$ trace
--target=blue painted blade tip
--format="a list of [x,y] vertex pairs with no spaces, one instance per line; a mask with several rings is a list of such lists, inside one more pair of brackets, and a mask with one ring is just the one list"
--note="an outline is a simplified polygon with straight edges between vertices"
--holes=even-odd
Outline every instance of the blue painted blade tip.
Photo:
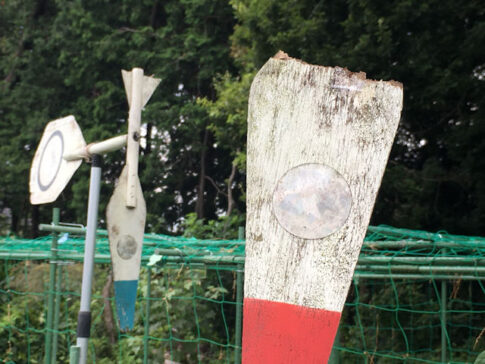
[[120,330],[123,331],[127,331],[133,329],[136,298],[137,292],[138,280],[126,280],[122,281],[114,281],[115,299],[118,316],[119,320]]

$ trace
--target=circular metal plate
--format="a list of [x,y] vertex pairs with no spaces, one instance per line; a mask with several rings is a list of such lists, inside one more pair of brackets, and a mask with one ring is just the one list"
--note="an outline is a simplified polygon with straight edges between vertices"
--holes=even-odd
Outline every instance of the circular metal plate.
[[279,181],[273,194],[273,211],[280,225],[288,232],[298,237],[306,239],[317,239],[325,237],[340,229],[346,221],[350,213],[352,198],[349,186],[343,177],[332,168],[323,164],[314,163],[301,165],[289,170]]

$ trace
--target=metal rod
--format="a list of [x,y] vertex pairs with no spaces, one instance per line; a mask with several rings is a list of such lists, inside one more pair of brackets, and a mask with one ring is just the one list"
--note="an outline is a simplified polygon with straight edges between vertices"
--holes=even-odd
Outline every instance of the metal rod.
[[[485,274],[485,267],[481,266],[477,267],[471,266],[435,266],[429,265],[425,266],[421,265],[392,265],[388,264],[360,265],[359,263],[356,267],[356,271],[375,271],[398,272],[406,272],[417,273],[422,272],[431,273],[435,272],[456,273],[460,274],[467,273],[478,273]],[[431,259],[429,263],[434,263]]]
[[96,154],[100,155],[106,153],[118,150],[125,146],[127,142],[127,134],[118,136],[99,142],[92,143],[87,146],[86,149],[91,156]]
[[[185,257],[177,256],[164,256],[161,264],[170,263],[194,263],[218,265],[228,266],[240,264],[244,264],[245,257],[241,256],[235,256],[219,257],[206,255],[208,256],[201,256],[193,257],[189,256]],[[20,251],[15,253],[7,252],[0,252],[0,260],[47,260],[50,258],[50,254],[46,252],[24,252]],[[59,252],[58,257],[59,261],[83,261],[84,255],[78,252],[74,253]],[[95,263],[111,263],[111,258],[110,254],[95,254]],[[142,256],[142,262],[146,264],[149,260],[149,256]]]
[[96,236],[96,232],[100,192],[101,170],[101,157],[98,155],[93,155],[92,161],[90,182],[88,208],[87,225],[85,245],[82,284],[80,309],[78,317],[77,336],[76,346],[80,346],[80,353],[79,364],[85,364],[87,360],[88,342],[90,334],[91,318],[91,314],[90,310],[92,281],[94,263]]
[[[464,266],[415,266],[411,265],[403,266],[397,266],[397,274],[392,265],[389,273],[389,266],[385,265],[358,265],[355,274],[362,277],[371,277],[376,276],[385,278],[391,275],[395,278],[405,276],[411,279],[433,278],[446,277],[445,279],[484,280],[485,276],[484,267]],[[220,257],[207,255],[195,256],[184,256],[177,255],[173,256],[163,256],[161,264],[177,264],[187,262],[205,264],[228,265],[233,265],[244,264],[245,258],[242,256],[224,256]],[[0,252],[0,260],[46,260],[50,258],[50,253],[46,252],[29,252],[20,251],[16,252]],[[64,251],[58,251],[58,261],[79,261],[83,260],[83,254],[76,252],[72,253]],[[111,259],[109,254],[96,254],[95,259],[96,263],[109,263]],[[455,274],[448,274],[436,276],[429,275],[434,271],[439,272],[452,272]],[[147,264],[149,257],[147,256],[142,256],[142,262]],[[469,263],[468,258],[464,258],[465,263]],[[418,274],[403,273],[407,271],[416,273]],[[433,258],[429,258],[429,263],[433,262]],[[477,273],[477,275],[467,275],[470,273]]]
[[[246,242],[239,240],[226,240],[222,241],[212,240],[197,240],[193,241],[187,240],[183,240],[183,243],[188,246],[215,246],[238,245],[244,245]],[[64,225],[55,226],[48,224],[39,224],[39,231],[45,231],[65,233],[70,233],[78,235],[82,235],[86,233],[86,228],[75,227],[71,226],[62,226]],[[171,237],[165,237],[149,233],[144,235],[144,239],[164,242],[169,243],[181,243],[176,237],[171,240]],[[96,234],[98,236],[108,236],[107,230],[103,229],[97,229]],[[156,245],[149,242],[144,242],[144,245]]]
[[[454,280],[460,278],[466,280],[485,280],[485,271],[484,267],[469,266],[427,266],[423,265],[419,266],[412,265],[400,266],[392,266],[384,265],[391,263],[391,260],[382,263],[382,265],[377,264],[371,265],[360,265],[360,260],[365,260],[365,257],[359,259],[359,264],[354,275],[356,276],[367,277],[387,278],[391,276],[396,278],[404,276],[413,279],[441,278]],[[169,256],[167,255],[163,256],[161,264],[177,264],[186,262],[204,264],[212,264],[228,266],[234,265],[243,264],[245,260],[244,256],[212,256],[208,255],[194,256],[193,255],[181,256],[179,252],[178,255]],[[47,252],[31,252],[19,251],[17,252],[0,252],[0,260],[47,260],[52,256]],[[83,260],[83,254],[76,252],[72,253],[64,251],[58,251],[58,261],[79,261]],[[111,259],[109,254],[96,254],[95,259],[96,263],[109,263]],[[458,264],[463,263],[471,263],[467,257],[462,260],[454,258]],[[429,275],[434,272],[452,272],[455,274],[433,275]],[[142,262],[147,264],[149,257],[147,256],[142,256]],[[429,258],[427,264],[436,262],[436,258]],[[477,275],[468,275],[471,273],[477,273]]]
[[485,257],[468,258],[458,257],[410,257],[388,256],[365,256],[359,258],[359,264],[364,264],[388,262],[394,264],[398,263],[409,264],[419,264],[423,265],[431,263],[438,265],[450,264],[451,265],[459,264],[468,265],[480,265],[485,266]]
[[[52,350],[52,343],[53,321],[54,308],[56,272],[57,266],[56,262],[57,260],[57,248],[58,238],[56,232],[52,236],[52,240],[50,254],[49,290],[48,297],[47,319],[46,324],[45,347],[45,352],[44,363],[48,364],[50,362]],[[54,208],[52,216],[53,224],[55,225],[59,223],[60,212],[59,208]]]
[[59,333],[60,311],[61,300],[62,278],[62,265],[59,265],[57,260],[54,264],[57,266],[56,283],[56,288],[54,318],[53,338],[51,362],[52,364],[56,364],[57,360],[58,339]]
[[[63,233],[70,233],[80,235],[84,235],[86,232],[86,228],[77,227],[71,226],[66,226],[60,225],[56,226],[47,224],[40,224],[39,226],[39,230],[42,231],[47,231]],[[99,229],[96,232],[97,235],[108,235],[107,230],[103,230]]]
[[[241,362],[242,333],[242,321],[243,299],[243,277],[244,267],[241,263],[237,266],[236,277],[236,312],[235,335],[236,335],[235,342],[235,358],[234,360],[235,364],[240,364]],[[245,236],[245,231],[244,227],[239,227],[238,232],[238,239],[243,240]]]
[[[419,231],[404,229],[400,229],[383,226],[368,226],[368,232],[372,233],[390,235],[400,238],[404,236],[410,236],[417,237],[424,240],[434,240],[437,234],[433,233],[429,233],[424,231]],[[448,234],[443,234],[446,236]]]
[[447,342],[446,338],[447,330],[447,285],[446,280],[442,280],[441,283],[441,362],[446,364],[447,360]]
[[[365,241],[362,248],[381,249],[421,248],[434,248],[441,249],[450,248],[475,249],[485,247],[485,243],[482,241],[465,241],[461,242],[455,241],[444,242],[440,241],[438,242],[428,241],[401,240],[397,241]],[[81,235],[85,234],[86,229],[78,227],[60,225],[56,226],[48,224],[39,224],[39,230],[53,232],[64,232]],[[183,241],[188,245],[231,245],[235,244],[240,245],[245,245],[245,242],[242,238],[237,240],[223,240],[225,241],[209,240]],[[152,233],[144,234],[144,239],[170,242],[170,237],[163,237]],[[103,229],[98,229],[95,233],[99,236],[107,236],[108,234],[107,230]]]
[[110,152],[118,150],[125,146],[127,142],[127,134],[124,135],[116,136],[103,141],[99,142],[92,143],[83,148],[78,150],[71,154],[67,154],[63,155],[63,158],[68,161],[72,161],[87,158],[94,155],[99,155]]
[[[446,280],[441,280],[441,300],[440,304],[441,312],[441,362],[446,364],[447,356],[447,341],[446,339],[447,333],[447,285]],[[446,254],[446,251],[443,251],[443,254]]]
[[149,344],[149,340],[150,318],[150,314],[151,292],[151,269],[149,266],[147,269],[147,283],[146,304],[145,311],[144,334],[144,339],[143,337],[144,345],[144,358],[143,363],[148,364]]
[[485,280],[485,276],[459,275],[445,275],[413,274],[396,274],[390,273],[384,274],[372,273],[354,272],[354,278],[375,279],[388,279],[392,277],[394,279],[408,279],[425,280],[457,280],[455,279],[479,281]]
[[485,247],[485,242],[482,240],[473,240],[460,242],[458,241],[437,241],[439,242],[420,240],[421,241],[409,240],[401,240],[397,241],[364,241],[363,248],[378,249],[384,249],[423,248],[436,248],[440,249],[447,248],[476,249],[481,247]]

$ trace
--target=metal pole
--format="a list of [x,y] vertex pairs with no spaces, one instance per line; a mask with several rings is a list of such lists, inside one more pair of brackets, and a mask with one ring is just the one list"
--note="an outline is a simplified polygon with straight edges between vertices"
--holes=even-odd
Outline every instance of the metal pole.
[[[446,339],[447,331],[447,311],[446,313],[447,307],[447,284],[445,278],[441,282],[441,321],[441,362],[446,364],[447,358],[447,337]],[[446,253],[446,249],[443,249],[442,254],[445,255]]]
[[446,364],[447,358],[447,339],[446,341],[447,327],[447,285],[446,280],[443,279],[441,282],[441,349],[442,347],[441,354],[441,362]]
[[97,154],[102,154],[121,149],[122,147],[126,145],[127,139],[127,134],[115,137],[100,142],[92,143],[83,148],[78,150],[71,154],[66,154],[62,157],[68,161],[72,161],[82,159]]
[[[52,345],[53,314],[54,312],[55,285],[57,264],[57,246],[58,238],[57,233],[54,233],[52,239],[50,258],[49,288],[48,300],[47,319],[46,325],[45,346],[45,354],[44,363],[48,364],[50,362]],[[59,225],[60,208],[53,208],[53,225]]]
[[102,158],[98,155],[93,155],[92,160],[89,195],[87,222],[87,228],[85,242],[85,248],[82,283],[80,310],[78,315],[77,338],[76,346],[80,348],[79,364],[85,364],[87,360],[88,342],[90,334],[91,320],[91,314],[90,310],[92,282],[96,237],[97,220],[99,201],[101,174],[101,166]]
[[56,364],[57,360],[58,338],[59,332],[60,310],[61,300],[62,278],[62,265],[58,265],[57,269],[56,280],[56,295],[54,315],[54,328],[53,332],[51,364]]
[[[242,333],[242,321],[243,299],[243,273],[244,269],[242,264],[238,264],[236,274],[236,323],[235,332],[236,336],[235,349],[235,356],[234,360],[235,364],[241,363],[241,355]],[[245,234],[244,227],[239,227],[238,232],[238,239],[243,241]]]
[[144,364],[148,364],[148,355],[149,339],[150,317],[150,309],[151,287],[151,268],[147,267],[147,288],[145,314],[144,333],[144,358],[143,362]]
[[[393,273],[418,273],[423,272],[428,274],[437,273],[441,273],[450,274],[454,273],[461,274],[472,273],[481,274],[485,273],[485,266],[452,266],[448,265],[438,266],[406,265],[385,265],[380,262],[379,264],[367,265],[363,265],[357,264],[356,271],[365,272],[383,273],[383,272],[387,273],[390,271]],[[428,263],[433,265],[433,260],[431,256]],[[390,261],[389,264],[393,264]]]

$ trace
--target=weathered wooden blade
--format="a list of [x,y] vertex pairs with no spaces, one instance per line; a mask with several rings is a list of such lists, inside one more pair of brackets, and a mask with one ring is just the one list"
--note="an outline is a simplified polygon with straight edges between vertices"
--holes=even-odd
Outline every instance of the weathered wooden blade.
[[243,360],[245,364],[271,363],[327,363],[347,294],[400,117],[402,105],[402,85],[398,83],[368,80],[363,73],[351,73],[347,69],[315,66],[291,58],[281,52],[265,64],[254,79],[250,92],[248,122],[247,169],[247,233],[244,300]]
[[[142,100],[141,107],[145,106],[151,97],[153,93],[158,86],[161,81],[162,80],[151,76],[143,76],[143,83]],[[131,107],[132,89],[132,71],[122,70],[122,76],[129,106]]]
[[122,74],[130,108],[128,122],[128,136],[127,141],[126,164],[128,167],[128,183],[126,200],[125,202],[127,207],[135,207],[137,203],[135,192],[135,185],[138,178],[138,168],[139,146],[141,118],[141,113],[142,109],[160,82],[160,79],[144,76],[144,71],[140,68],[133,68],[130,72],[122,70]]
[[139,180],[137,180],[135,191],[138,203],[135,208],[128,208],[125,203],[127,184],[127,167],[125,166],[120,177],[117,185],[107,207],[107,223],[111,256],[113,268],[113,273],[116,305],[119,319],[120,329],[124,331],[133,328],[136,297],[140,268],[143,238],[146,216],[146,206]]
[[80,128],[73,115],[49,122],[46,127],[33,159],[30,174],[30,180],[29,184],[30,192],[30,200],[32,204],[42,204],[55,201],[62,192],[76,171],[82,163],[81,159],[69,161],[64,159],[64,155],[70,154],[79,149],[85,148],[86,144]]

